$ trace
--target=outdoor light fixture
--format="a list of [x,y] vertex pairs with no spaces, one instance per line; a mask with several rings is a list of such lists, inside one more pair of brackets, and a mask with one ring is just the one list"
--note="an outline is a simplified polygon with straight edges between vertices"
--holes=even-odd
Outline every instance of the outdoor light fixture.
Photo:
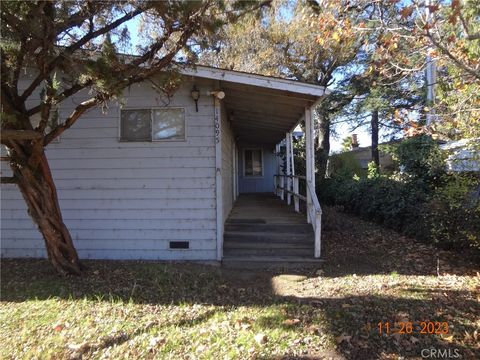
[[225,93],[223,91],[219,90],[217,91],[211,91],[207,92],[207,95],[212,95],[219,99],[220,99],[220,100],[225,98]]
[[200,92],[196,87],[195,85],[194,85],[191,91],[191,94],[192,98],[195,102],[196,110],[197,113],[198,111],[198,101],[200,97]]

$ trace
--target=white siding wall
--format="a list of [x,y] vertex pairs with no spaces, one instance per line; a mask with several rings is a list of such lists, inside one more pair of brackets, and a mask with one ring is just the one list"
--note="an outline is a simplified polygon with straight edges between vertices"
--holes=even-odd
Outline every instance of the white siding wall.
[[[216,258],[215,221],[215,155],[212,99],[204,94],[213,87],[212,81],[195,81],[202,93],[197,113],[190,92],[193,84],[189,77],[182,87],[169,102],[168,106],[186,107],[186,141],[152,142],[119,142],[119,105],[111,102],[105,114],[99,108],[93,109],[62,135],[61,142],[48,145],[47,153],[58,190],[63,215],[81,258],[128,259],[187,259],[212,260]],[[42,237],[28,216],[23,199],[15,185],[1,185],[1,255],[5,257],[44,257],[45,253]],[[166,100],[145,83],[133,86],[124,93],[125,108],[138,107],[164,107]],[[62,119],[85,97],[78,95],[68,104],[59,105]],[[169,241],[190,241],[190,250],[169,250]],[[2,163],[2,174],[7,177],[10,171],[7,164]]]
[[222,157],[222,191],[223,213],[223,220],[226,221],[233,206],[233,165],[232,161],[233,155],[233,148],[234,134],[226,113],[225,108],[222,103],[221,112],[221,131],[222,137],[221,141]]

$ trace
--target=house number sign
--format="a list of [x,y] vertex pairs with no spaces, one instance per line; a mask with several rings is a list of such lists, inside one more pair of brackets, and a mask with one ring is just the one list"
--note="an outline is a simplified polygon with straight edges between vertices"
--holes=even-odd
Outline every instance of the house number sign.
[[217,100],[215,100],[216,103],[214,109],[214,124],[215,138],[215,142],[217,145],[220,141],[220,116],[219,111],[220,113],[220,108],[218,104],[217,105]]

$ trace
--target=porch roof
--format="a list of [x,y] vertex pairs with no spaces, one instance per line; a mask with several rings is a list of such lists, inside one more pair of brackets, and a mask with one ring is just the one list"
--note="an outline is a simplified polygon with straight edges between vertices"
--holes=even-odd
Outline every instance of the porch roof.
[[219,89],[225,92],[224,104],[226,109],[228,119],[231,123],[237,140],[246,143],[255,143],[274,144],[278,143],[284,138],[286,133],[293,130],[304,114],[305,108],[309,108],[324,95],[326,91],[324,87],[302,82],[241,72],[201,66],[193,68],[183,69],[181,73],[198,77],[219,80]]

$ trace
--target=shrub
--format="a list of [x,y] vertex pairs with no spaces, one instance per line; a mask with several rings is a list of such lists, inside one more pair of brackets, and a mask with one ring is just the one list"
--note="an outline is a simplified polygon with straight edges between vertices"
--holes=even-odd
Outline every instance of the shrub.
[[478,200],[468,196],[471,192],[474,184],[473,179],[455,175],[442,180],[444,185],[433,190],[422,180],[417,179],[405,182],[395,180],[380,176],[355,180],[351,178],[339,176],[328,179],[320,183],[317,190],[321,202],[330,205],[340,205],[344,211],[355,214],[367,220],[375,221],[406,235],[430,242],[445,248],[463,248],[471,246],[480,248],[480,205]]
[[429,136],[425,135],[409,138],[400,143],[392,149],[392,155],[399,164],[403,172],[413,179],[422,180],[430,184],[436,184],[445,174],[445,168],[446,154],[442,151],[437,143]]
[[405,140],[390,150],[403,169],[402,173],[389,177],[379,175],[374,166],[369,164],[367,177],[354,179],[347,166],[343,166],[346,170],[337,172],[333,177],[319,183],[317,190],[320,199],[323,203],[342,206],[345,211],[356,214],[363,218],[381,223],[400,232],[445,248],[460,248],[473,247],[480,250],[480,183],[478,174],[445,174],[445,155],[431,138],[426,135]]
[[480,200],[474,193],[476,188],[478,192],[478,178],[471,176],[454,174],[456,175],[449,175],[443,186],[436,189],[425,206],[425,211],[423,215],[423,222],[428,232],[427,236],[431,241],[440,246],[446,248],[458,248],[469,246],[480,249]]
[[365,170],[362,168],[359,162],[352,153],[342,153],[336,154],[331,156],[329,162],[329,172],[335,175],[344,177],[362,176],[366,174]]

